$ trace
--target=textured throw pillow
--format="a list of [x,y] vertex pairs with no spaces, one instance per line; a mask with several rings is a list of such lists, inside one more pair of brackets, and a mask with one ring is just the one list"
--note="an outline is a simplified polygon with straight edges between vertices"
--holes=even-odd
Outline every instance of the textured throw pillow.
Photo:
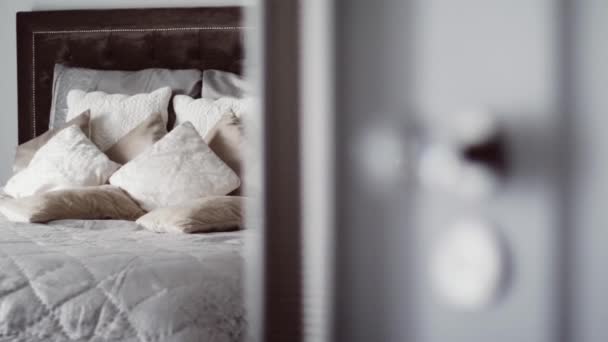
[[239,75],[221,70],[205,70],[202,77],[203,81],[202,88],[202,98],[215,99],[223,97],[228,97],[241,98],[251,96],[252,92],[252,88],[250,84]]
[[185,123],[175,128],[150,148],[125,165],[110,178],[110,183],[124,189],[145,210],[150,211],[160,207],[176,205],[201,197],[227,194],[240,186],[240,179],[208,146],[190,123]]
[[67,120],[71,120],[76,115],[86,109],[90,109],[91,115],[91,140],[103,151],[107,150],[121,138],[155,113],[161,113],[164,122],[167,123],[167,115],[168,106],[171,96],[171,90],[168,86],[149,93],[130,96],[121,94],[109,94],[102,92],[93,92],[89,93],[79,90],[73,90],[68,93],[68,113]]
[[77,126],[71,126],[58,133],[36,152],[27,168],[16,174],[8,181],[4,189],[7,194],[13,197],[18,198],[55,190],[59,190],[83,186],[103,185],[107,180],[121,165],[113,162],[91,142]]
[[105,153],[111,160],[120,164],[124,164],[131,160],[151,146],[163,137],[167,132],[165,123],[164,123],[160,114],[154,114],[144,121],[122,138],[114,145],[109,149]]
[[171,87],[173,94],[182,94],[200,98],[201,91],[202,75],[201,70],[193,69],[176,70],[164,69],[147,69],[136,71],[100,70],[72,67],[56,64],[54,70],[50,124],[50,128],[61,127],[66,121],[68,108],[67,97],[69,91],[77,88],[86,92],[101,91],[113,94],[119,94],[132,95],[151,92],[162,87]]
[[238,229],[243,227],[243,206],[244,198],[236,196],[211,196],[190,201],[178,206],[160,208],[150,212],[138,219],[137,223],[147,229],[156,232],[177,232],[181,233],[214,232]]
[[221,118],[225,113],[232,113],[238,117],[249,111],[253,105],[253,98],[239,99],[228,97],[224,97],[216,100],[212,100],[203,98],[199,99],[194,99],[188,96],[182,95],[178,95],[173,99],[173,104],[176,114],[176,126],[185,122],[191,122],[202,137],[206,136],[209,132]]
[[65,128],[75,125],[79,127],[84,132],[87,137],[89,136],[89,128],[90,114],[89,110],[85,110],[85,111],[71,120],[63,127],[55,129],[51,129],[43,134],[27,142],[17,146],[15,156],[13,167],[13,172],[16,173],[26,168],[29,164],[36,152],[58,133]]
[[[217,156],[223,161],[243,180],[242,174],[243,154],[243,143],[244,139],[241,121],[234,113],[230,112],[224,114],[213,128],[207,134],[204,139]],[[240,194],[240,188],[231,194]]]
[[106,185],[87,187],[54,191],[18,199],[0,199],[0,213],[12,221],[19,222],[30,222],[45,223],[53,220],[70,219],[100,219],[135,220],[146,213],[126,194],[117,187]]

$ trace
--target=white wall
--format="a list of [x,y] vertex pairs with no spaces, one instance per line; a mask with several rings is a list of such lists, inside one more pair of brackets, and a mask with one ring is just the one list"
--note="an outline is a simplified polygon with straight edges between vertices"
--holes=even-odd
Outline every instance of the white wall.
[[608,220],[608,139],[607,131],[608,123],[607,109],[608,105],[608,68],[605,64],[608,60],[608,42],[605,38],[608,31],[608,2],[600,0],[585,0],[576,2],[577,16],[575,24],[576,29],[575,64],[575,99],[573,118],[575,149],[573,155],[574,167],[573,178],[573,197],[570,201],[574,207],[571,229],[574,238],[575,266],[572,272],[575,280],[574,340],[578,342],[599,342],[608,340],[608,326],[605,321],[608,316],[608,292],[608,274],[605,267],[608,262],[608,250],[605,245],[608,240],[608,231],[606,227]]
[[181,7],[204,6],[219,6],[240,5],[248,1],[240,0],[1,0],[0,5],[0,44],[2,48],[0,54],[0,100],[3,109],[0,114],[0,183],[4,183],[10,176],[15,147],[17,143],[17,90],[15,14],[19,11],[53,10],[82,9],[133,8],[142,7]]

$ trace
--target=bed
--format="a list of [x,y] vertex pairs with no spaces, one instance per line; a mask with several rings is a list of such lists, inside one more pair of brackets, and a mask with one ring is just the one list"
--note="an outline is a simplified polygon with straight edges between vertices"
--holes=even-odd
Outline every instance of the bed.
[[55,221],[49,224],[27,224],[11,223],[0,217],[0,341],[239,341],[243,336],[245,326],[240,276],[242,264],[241,249],[243,241],[240,232],[190,235],[158,234],[143,230],[131,221]]
[[[143,229],[134,222],[115,220],[59,220],[47,224],[13,223],[0,215],[0,341],[238,341],[243,338],[246,326],[242,295],[243,231],[208,234],[159,234]],[[159,9],[35,12],[17,13],[18,53],[19,143],[25,142],[48,130],[54,65],[60,62],[71,66],[110,70],[138,70],[152,67],[178,69],[217,69],[240,73],[243,56],[241,8],[191,8],[187,9]]]

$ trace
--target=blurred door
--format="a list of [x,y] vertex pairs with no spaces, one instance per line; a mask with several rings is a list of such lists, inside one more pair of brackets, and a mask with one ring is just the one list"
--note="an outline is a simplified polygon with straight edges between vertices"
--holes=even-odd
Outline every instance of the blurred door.
[[307,341],[534,342],[598,342],[608,340],[607,274],[608,215],[606,193],[608,186],[608,137],[605,133],[608,45],[605,38],[608,9],[605,1],[532,0],[398,1],[335,0],[330,3],[314,0],[302,3],[301,83],[302,221],[302,334]]
[[[569,129],[567,125],[570,95],[566,86],[570,71],[566,51],[569,29],[561,0],[506,1],[431,1],[418,2],[415,45],[417,82],[415,89],[416,108],[426,127],[428,140],[422,150],[423,178],[416,204],[417,267],[416,286],[418,340],[426,342],[460,341],[527,342],[570,341],[570,243],[567,239],[569,214],[568,207]],[[477,155],[467,154],[471,148],[479,150]],[[490,146],[500,141],[501,149]],[[451,160],[450,152],[460,159]]]
[[509,342],[550,342],[571,340],[573,304],[571,296],[573,251],[571,235],[570,129],[573,102],[571,89],[572,61],[569,53],[572,40],[572,19],[566,1],[550,0],[504,1],[469,0],[388,1],[334,0],[335,116],[335,188],[334,341]]

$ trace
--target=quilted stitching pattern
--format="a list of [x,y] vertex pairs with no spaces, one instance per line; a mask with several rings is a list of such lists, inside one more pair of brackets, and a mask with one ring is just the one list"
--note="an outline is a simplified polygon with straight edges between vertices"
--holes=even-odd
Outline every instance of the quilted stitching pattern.
[[67,94],[68,112],[66,120],[71,120],[88,108],[91,113],[91,139],[98,146],[100,150],[105,151],[151,115],[160,113],[165,123],[168,119],[168,106],[172,92],[170,87],[164,87],[150,93],[144,93],[131,96],[120,94],[109,94],[98,91],[87,93],[81,90],[72,90]]
[[236,341],[242,339],[245,326],[241,290],[241,232],[207,235],[187,235],[157,234],[142,230],[133,223],[122,221],[58,221],[50,225],[14,224],[0,219],[0,341]]

